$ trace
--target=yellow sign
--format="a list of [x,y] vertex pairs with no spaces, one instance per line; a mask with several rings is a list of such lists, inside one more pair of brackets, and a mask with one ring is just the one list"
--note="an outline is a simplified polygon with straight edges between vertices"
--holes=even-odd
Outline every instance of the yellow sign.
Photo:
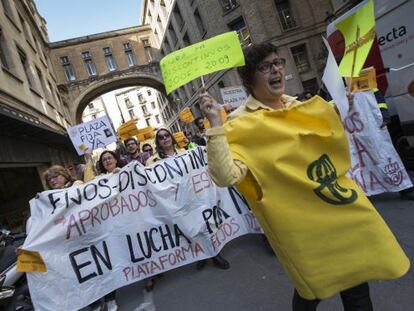
[[161,70],[167,94],[187,83],[197,78],[220,70],[241,66],[245,65],[243,53],[237,33],[235,31],[228,32],[171,53],[163,58],[160,62]]
[[370,0],[353,14],[339,22],[336,26],[342,33],[345,39],[345,49],[344,56],[340,64],[339,69],[342,76],[349,77],[357,77],[363,66],[368,55],[375,37],[375,26],[374,5],[372,0]]
[[179,117],[181,121],[187,124],[188,124],[194,121],[194,117],[192,113],[190,108],[189,107],[186,107],[179,113]]
[[[222,106],[220,110],[222,123],[225,123],[227,120],[227,114],[224,108]],[[209,122],[205,117],[204,121],[204,125],[205,129],[209,129],[211,127]]]
[[135,120],[131,120],[123,124],[119,127],[117,131],[119,136],[122,139],[120,140],[125,140],[130,137],[132,137],[138,134],[138,130],[136,125],[136,121]]
[[186,138],[183,132],[182,131],[180,132],[173,133],[174,139],[175,139],[177,143],[180,148],[185,148],[186,144],[187,146],[185,139],[186,141]]
[[18,251],[17,268],[17,272],[46,272],[47,270],[46,266],[43,260],[38,252],[19,249]]
[[151,139],[155,137],[155,133],[154,129],[150,127],[145,127],[147,128],[140,129],[138,130],[136,135],[139,141],[144,141],[148,139]]
[[352,79],[352,92],[361,92],[376,89],[377,87],[376,76],[376,72],[374,67],[368,67],[370,68],[366,68],[361,71],[359,77]]

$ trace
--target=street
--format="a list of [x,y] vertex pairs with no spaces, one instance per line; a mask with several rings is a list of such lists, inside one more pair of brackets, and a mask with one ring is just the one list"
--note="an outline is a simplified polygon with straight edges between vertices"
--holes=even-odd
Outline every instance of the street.
[[[225,271],[215,268],[210,260],[207,266],[201,271],[196,270],[195,263],[165,273],[162,277],[157,278],[154,290],[147,294],[144,289],[144,282],[139,282],[129,286],[117,290],[117,300],[121,311],[143,310],[148,311],[152,310],[163,311],[177,310],[184,311],[189,310],[206,311],[210,310],[243,311],[259,310],[264,311],[276,310],[280,311],[291,310],[291,301],[293,288],[281,266],[277,261],[275,256],[269,253],[262,240],[261,236],[247,235],[233,241],[225,246],[222,254],[231,263],[231,268]],[[412,262],[414,257],[414,202],[400,200],[398,194],[389,193],[373,197],[372,201],[380,213],[391,228]],[[414,275],[412,267],[409,272],[402,278],[397,280],[382,282],[375,281],[370,283],[372,301],[376,311],[404,311],[413,310],[414,302]],[[338,294],[324,301],[319,306],[318,311],[328,311],[343,310]]]

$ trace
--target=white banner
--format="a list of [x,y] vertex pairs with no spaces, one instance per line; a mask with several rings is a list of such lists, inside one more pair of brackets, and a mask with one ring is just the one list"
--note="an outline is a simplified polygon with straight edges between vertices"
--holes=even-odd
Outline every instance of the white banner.
[[79,155],[83,155],[85,150],[88,148],[91,150],[93,150],[104,147],[111,143],[116,142],[116,136],[114,132],[110,122],[107,116],[104,116],[99,118],[80,124],[71,127],[67,130],[70,138],[76,150]]
[[232,104],[230,105],[234,108],[240,107],[239,106],[246,101],[247,97],[247,95],[243,87],[239,86],[234,86],[236,87],[231,87],[221,88],[220,91],[222,96],[223,102],[223,104]]
[[233,188],[217,188],[208,174],[205,148],[199,147],[176,157],[167,159],[145,168],[138,162],[131,162],[118,173],[101,176],[83,185],[60,190],[45,191],[31,201],[31,228],[23,248],[40,253],[47,267],[47,273],[27,273],[30,291],[36,310],[77,310],[120,287],[181,266],[216,255],[227,242],[244,234],[261,232],[260,227],[248,208],[242,196]]
[[359,92],[354,94],[354,103],[352,108],[343,122],[348,136],[350,146],[351,158],[351,168],[348,174],[360,187],[368,196],[386,192],[396,192],[413,186],[411,181],[392,143],[390,136],[386,127],[381,130],[382,116],[375,97],[372,92]]

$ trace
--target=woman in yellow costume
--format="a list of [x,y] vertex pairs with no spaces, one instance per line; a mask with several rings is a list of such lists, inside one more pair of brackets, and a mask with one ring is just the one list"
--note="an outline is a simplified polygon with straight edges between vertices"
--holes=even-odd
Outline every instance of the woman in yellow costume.
[[219,186],[236,185],[246,198],[283,266],[294,284],[293,311],[316,310],[319,301],[340,292],[345,311],[368,311],[373,309],[369,293],[368,281],[398,278],[406,273],[409,267],[409,261],[386,224],[356,184],[345,175],[350,165],[349,152],[345,133],[342,124],[333,107],[318,96],[302,103],[284,94],[285,86],[284,70],[285,60],[278,57],[276,47],[270,43],[249,47],[245,52],[246,65],[238,70],[244,85],[251,94],[245,103],[231,114],[228,123],[222,124],[219,104],[205,91],[200,96],[200,107],[212,126],[207,132],[208,140],[207,149],[210,175]]

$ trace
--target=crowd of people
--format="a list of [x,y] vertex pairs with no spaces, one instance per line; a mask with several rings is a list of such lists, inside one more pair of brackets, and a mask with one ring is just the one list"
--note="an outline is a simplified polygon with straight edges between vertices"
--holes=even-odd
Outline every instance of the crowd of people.
[[[316,310],[320,300],[339,292],[346,311],[369,311],[373,309],[369,291],[368,281],[375,279],[386,279],[397,278],[406,272],[408,263],[404,262],[405,255],[384,223],[375,220],[379,217],[369,208],[364,209],[369,215],[362,219],[359,226],[370,226],[371,232],[369,237],[361,235],[361,231],[352,234],[345,230],[341,234],[345,236],[350,233],[356,240],[367,240],[372,244],[361,249],[358,245],[348,244],[344,249],[334,243],[328,245],[316,242],[312,245],[305,245],[294,237],[300,229],[290,220],[282,224],[284,215],[280,211],[284,209],[279,200],[281,193],[274,187],[277,179],[282,178],[276,164],[278,145],[278,132],[273,126],[279,117],[278,112],[302,108],[302,102],[295,97],[285,95],[285,81],[284,76],[285,60],[279,57],[276,47],[271,44],[264,44],[250,47],[245,51],[246,65],[238,69],[244,85],[250,95],[246,102],[230,114],[231,125],[227,128],[222,122],[219,104],[206,90],[202,90],[199,100],[202,111],[212,127],[206,131],[203,117],[195,118],[194,123],[196,131],[194,135],[189,132],[185,134],[186,149],[190,149],[197,145],[207,147],[209,172],[216,184],[223,187],[236,186],[245,197],[261,225],[277,257],[287,272],[295,287],[292,304],[293,311]],[[91,180],[100,174],[113,174],[132,161],[137,161],[143,165],[151,165],[155,162],[184,153],[185,149],[179,147],[172,133],[168,129],[162,128],[156,132],[154,146],[148,143],[141,145],[134,136],[127,139],[114,151],[104,150],[95,165],[92,158],[92,151],[86,150],[83,174],[77,173],[78,181],[62,166],[51,166],[44,174],[45,182],[49,189],[60,189]],[[343,260],[338,260],[334,269],[330,260],[336,261],[332,256],[328,258],[323,257],[330,251],[338,257],[347,257],[351,253],[356,257],[360,256],[362,263],[345,265]],[[318,219],[307,217],[307,227],[314,228],[326,235],[334,235],[328,228],[325,232]],[[219,254],[212,259],[214,264],[221,269],[228,269],[231,265]],[[109,310],[116,310],[115,291],[105,297]],[[355,208],[363,208],[356,203],[351,202],[336,208],[355,213]],[[365,262],[365,258],[373,258],[382,256],[395,258],[386,262],[379,260],[378,263]],[[147,291],[154,287],[155,278],[147,280]],[[322,202],[308,208],[324,208],[326,203]],[[197,262],[197,269],[202,269],[207,260]],[[349,182],[345,176],[335,176],[345,182]],[[306,93],[303,99],[310,99],[311,94]],[[310,256],[312,263],[306,262],[306,256]],[[312,229],[304,234],[313,235]],[[364,269],[373,273],[360,273]],[[337,220],[340,227],[342,220]],[[319,254],[320,258],[311,257]],[[326,265],[332,269],[325,269]]]

